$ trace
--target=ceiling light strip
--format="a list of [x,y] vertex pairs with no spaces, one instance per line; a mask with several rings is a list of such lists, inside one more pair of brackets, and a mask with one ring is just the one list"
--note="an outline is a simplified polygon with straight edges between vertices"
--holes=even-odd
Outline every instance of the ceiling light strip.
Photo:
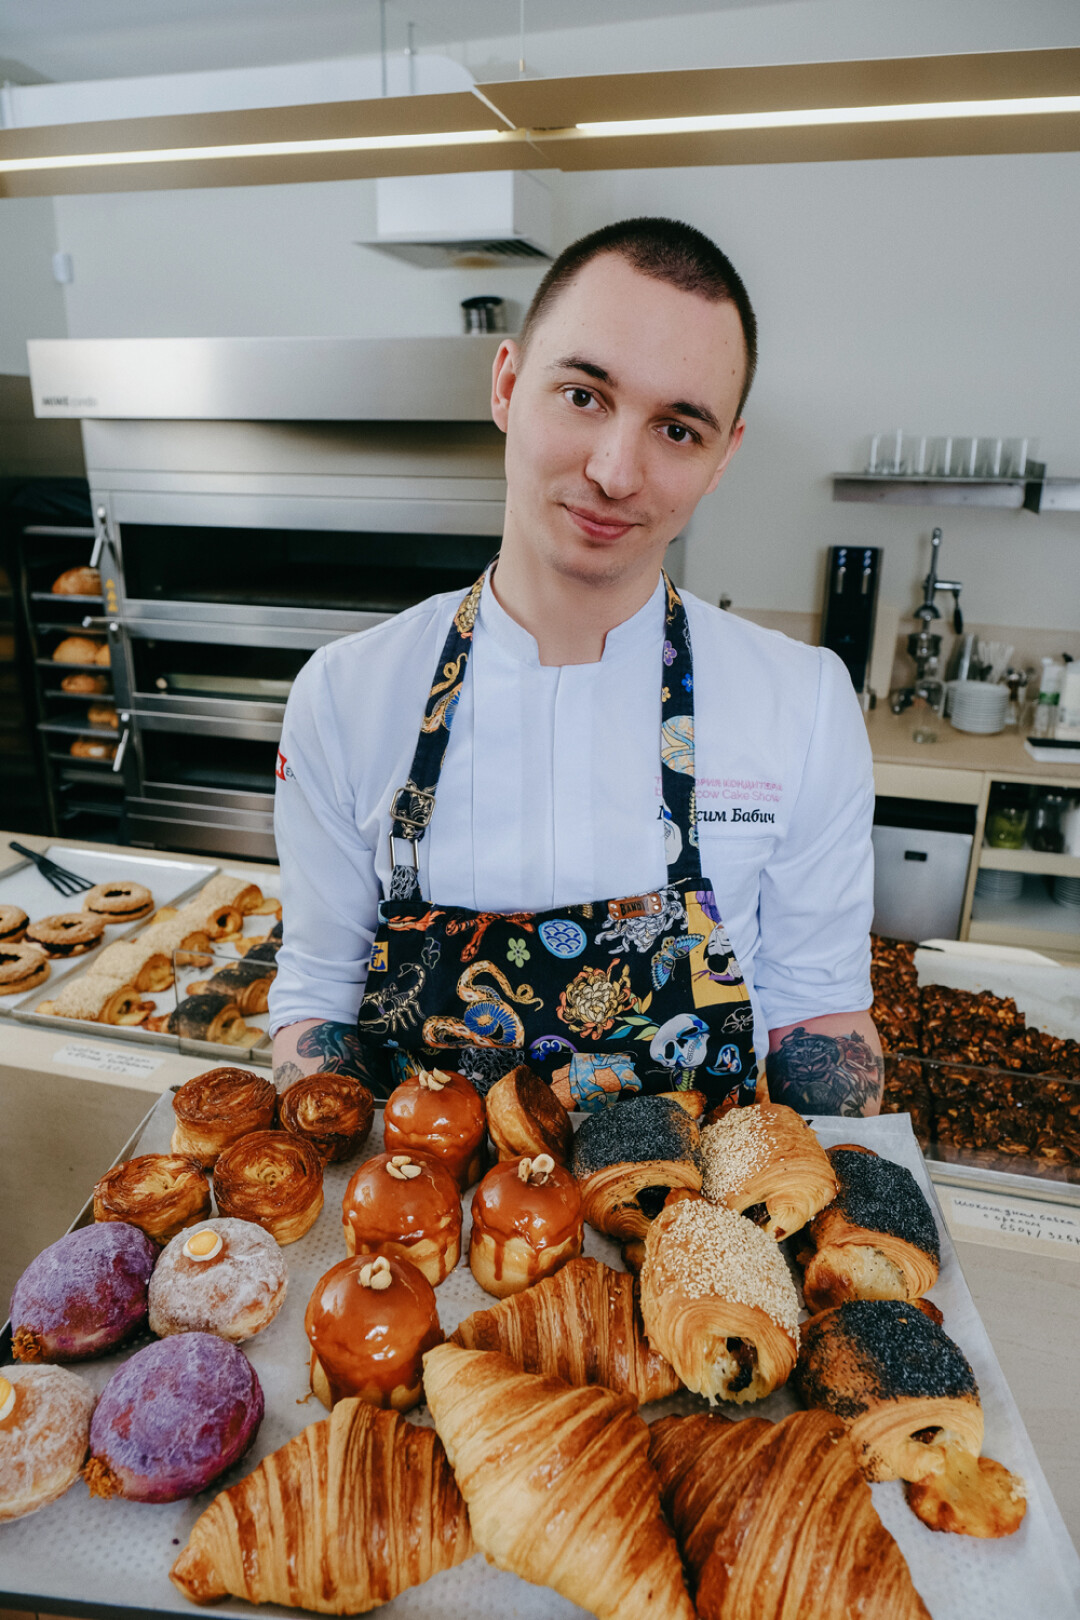
[[466,130],[462,131],[254,143],[147,150],[58,155],[0,159],[0,172],[20,172],[142,164],[173,163],[222,159],[294,156],[313,156],[327,154],[502,143],[522,138],[516,133],[493,130]]
[[[583,137],[646,136],[782,128],[1015,116],[1080,112],[1080,95],[831,108],[814,108],[653,119],[580,122],[572,130]],[[562,131],[562,138],[572,131]]]

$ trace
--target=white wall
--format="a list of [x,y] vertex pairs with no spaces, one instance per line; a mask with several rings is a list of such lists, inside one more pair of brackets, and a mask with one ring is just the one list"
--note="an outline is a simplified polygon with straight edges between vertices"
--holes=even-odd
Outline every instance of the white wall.
[[30,337],[62,337],[67,335],[64,303],[60,286],[53,280],[51,258],[56,248],[54,207],[49,197],[0,200],[0,374],[27,376],[26,340]]

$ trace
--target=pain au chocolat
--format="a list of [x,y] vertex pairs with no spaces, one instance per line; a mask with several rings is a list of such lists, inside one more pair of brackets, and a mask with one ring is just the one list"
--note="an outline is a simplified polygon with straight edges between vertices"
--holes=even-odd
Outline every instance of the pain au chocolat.
[[799,1230],[835,1197],[837,1183],[833,1168],[814,1132],[802,1116],[783,1104],[762,1103],[730,1110],[701,1131],[702,1192],[707,1199],[750,1218],[777,1242]]
[[837,1179],[838,1191],[835,1201],[814,1217],[797,1259],[805,1268],[803,1291],[807,1308],[813,1313],[852,1299],[918,1300],[937,1282],[940,1258],[939,1236],[932,1211],[910,1170],[863,1148],[843,1146],[831,1149],[828,1156]]

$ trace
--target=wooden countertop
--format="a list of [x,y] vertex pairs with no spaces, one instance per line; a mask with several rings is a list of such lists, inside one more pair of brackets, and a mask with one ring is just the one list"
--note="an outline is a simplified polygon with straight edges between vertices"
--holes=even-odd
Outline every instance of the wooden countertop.
[[1080,789],[1080,765],[1071,768],[1056,764],[1039,764],[1024,748],[1023,734],[1012,728],[992,735],[975,735],[955,730],[947,719],[942,719],[938,728],[939,741],[931,744],[918,744],[912,738],[914,723],[911,709],[897,717],[883,702],[865,716],[875,763],[964,771],[1005,778],[1019,777],[1048,782],[1060,782]]

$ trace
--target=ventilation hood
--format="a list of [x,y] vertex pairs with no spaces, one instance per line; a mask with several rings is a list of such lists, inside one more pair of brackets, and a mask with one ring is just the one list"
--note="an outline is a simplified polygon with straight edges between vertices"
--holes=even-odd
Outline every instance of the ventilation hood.
[[422,268],[503,268],[549,261],[552,257],[551,195],[547,186],[531,173],[519,171],[487,172],[393,177],[376,179],[376,235],[362,243]]

